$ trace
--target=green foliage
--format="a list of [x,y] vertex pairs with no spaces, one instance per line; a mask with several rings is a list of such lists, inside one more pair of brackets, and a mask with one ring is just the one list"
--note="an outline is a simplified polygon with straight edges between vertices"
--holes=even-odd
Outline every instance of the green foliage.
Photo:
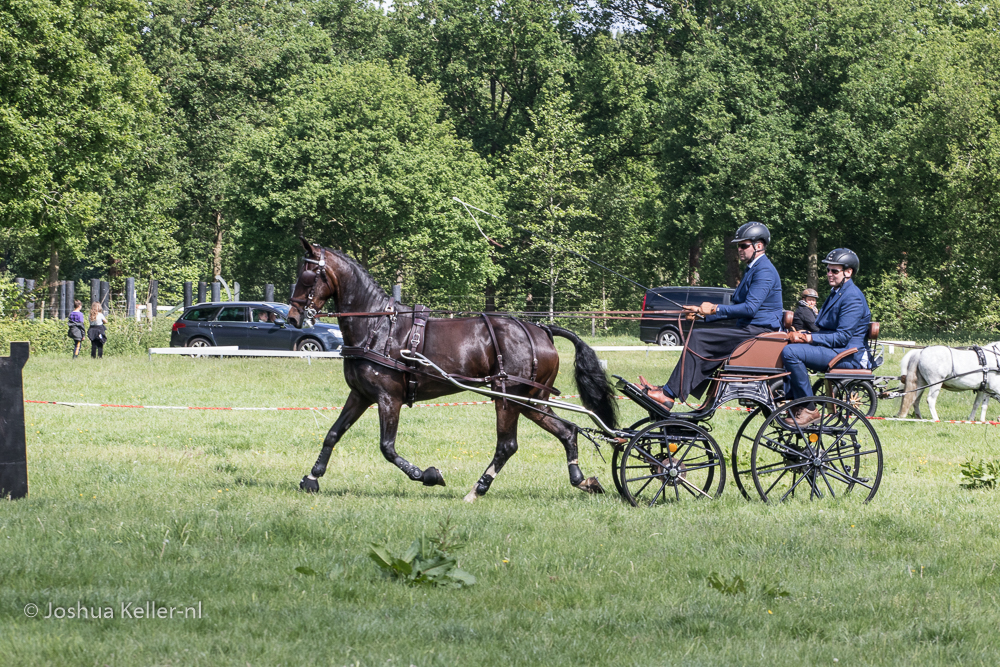
[[429,538],[423,534],[412,543],[408,550],[399,556],[393,555],[384,544],[372,543],[368,555],[383,571],[386,575],[412,585],[425,585],[457,588],[473,586],[477,581],[474,576],[458,567],[457,559],[448,552],[462,548],[463,544],[455,539],[453,527],[446,520],[439,528],[439,535]]
[[[146,354],[150,347],[169,347],[171,329],[173,318],[156,318],[151,326],[144,320],[140,322],[112,314],[106,326],[108,339],[104,347],[105,356]],[[8,349],[11,342],[26,341],[31,342],[31,354],[72,352],[73,342],[67,337],[69,323],[49,318],[30,320],[21,318],[14,320],[0,319],[0,349]],[[85,337],[81,354],[89,354],[90,341]]]
[[[296,236],[348,251],[387,286],[408,275],[417,286],[450,288],[459,293],[479,287],[498,271],[489,258],[489,246],[452,195],[490,209],[495,196],[479,159],[466,142],[457,138],[450,122],[440,120],[444,108],[435,87],[421,84],[405,73],[382,64],[365,64],[318,67],[291,82],[268,126],[253,134],[234,169],[241,204],[242,236],[247,252],[237,260],[242,273],[279,283],[294,279],[295,259],[301,250]],[[480,223],[495,236],[497,224],[489,219]]]
[[85,245],[85,231],[95,223],[101,203],[101,191],[110,184],[112,176],[142,147],[137,137],[152,120],[152,108],[158,94],[154,81],[135,49],[139,38],[135,28],[144,8],[133,0],[102,0],[72,1],[34,0],[30,2],[5,3],[0,11],[0,173],[0,220],[5,228],[25,231],[19,242],[33,244],[45,251],[54,246],[68,256],[79,254]]
[[959,482],[960,486],[969,490],[984,489],[993,489],[997,487],[997,480],[1000,475],[1000,461],[996,460],[983,461],[982,459],[976,460],[970,458],[961,464],[961,478]]

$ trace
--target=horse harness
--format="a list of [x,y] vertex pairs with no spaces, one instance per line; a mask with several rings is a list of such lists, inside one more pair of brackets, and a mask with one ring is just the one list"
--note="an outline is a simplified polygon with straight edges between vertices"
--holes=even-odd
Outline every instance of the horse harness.
[[[359,346],[346,346],[342,348],[342,357],[352,359],[364,359],[381,366],[402,372],[405,390],[404,402],[412,408],[420,375],[440,382],[441,378],[418,367],[414,361],[396,359],[390,356],[394,329],[399,315],[405,317],[408,313],[398,313],[395,308],[395,298],[390,298],[384,312],[371,314],[385,316],[389,323],[384,349],[380,351],[373,349],[380,325],[372,326],[363,344]],[[558,396],[559,390],[536,381],[538,361],[533,340],[525,323],[516,318],[508,318],[518,324],[526,336],[531,351],[531,377],[527,378],[506,373],[502,351],[491,320],[493,316],[487,313],[481,313],[496,354],[497,372],[483,377],[472,377],[455,374],[449,376],[464,383],[480,385],[491,385],[495,392],[506,393],[507,384],[524,384]],[[413,309],[410,329],[404,341],[411,353],[423,354],[430,310],[426,305],[416,304]],[[536,325],[548,333],[551,340],[552,334],[544,325]]]
[[[990,372],[1000,372],[1000,359],[998,359],[998,364],[996,369],[990,368],[986,358],[985,351],[982,347],[974,345],[970,348],[976,353],[983,375],[982,380],[978,391],[988,393],[996,398],[998,397],[990,390],[988,379]],[[996,358],[997,356],[996,350],[992,349],[990,350]]]

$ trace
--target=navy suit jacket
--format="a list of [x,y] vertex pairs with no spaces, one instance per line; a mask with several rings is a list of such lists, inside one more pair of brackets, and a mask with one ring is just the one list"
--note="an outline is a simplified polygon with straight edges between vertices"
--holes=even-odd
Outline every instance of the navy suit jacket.
[[706,323],[721,319],[736,319],[739,327],[752,325],[769,328],[776,330],[780,329],[783,310],[781,283],[777,270],[766,255],[762,255],[747,271],[731,298],[731,305],[719,305],[716,313],[705,318]]
[[870,367],[864,342],[871,319],[871,313],[865,297],[852,280],[847,279],[840,288],[832,292],[823,305],[816,319],[816,324],[819,328],[818,332],[812,333],[812,344],[830,348],[839,353],[854,347],[858,348],[858,352],[850,358],[862,368]]

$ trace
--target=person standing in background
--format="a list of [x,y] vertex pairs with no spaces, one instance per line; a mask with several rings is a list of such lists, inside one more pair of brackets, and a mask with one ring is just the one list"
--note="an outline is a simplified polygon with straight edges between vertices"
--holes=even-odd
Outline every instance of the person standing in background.
[[85,333],[84,328],[84,318],[82,312],[82,302],[78,300],[74,300],[74,309],[68,317],[69,324],[68,337],[74,341],[73,357],[74,361],[78,357],[79,353]]
[[103,358],[103,346],[107,339],[106,334],[106,324],[107,320],[103,313],[101,303],[93,302],[90,312],[90,325],[87,335],[91,342],[91,354],[92,358]]

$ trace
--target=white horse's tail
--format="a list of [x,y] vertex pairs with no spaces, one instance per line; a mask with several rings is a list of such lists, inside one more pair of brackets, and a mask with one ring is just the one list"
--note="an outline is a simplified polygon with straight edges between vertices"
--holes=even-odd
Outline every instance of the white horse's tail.
[[909,413],[914,403],[920,397],[916,390],[919,384],[918,379],[918,371],[920,350],[912,350],[905,355],[901,362],[901,374],[900,379],[903,384],[903,388],[904,394],[901,400],[900,409],[896,418],[905,418]]

